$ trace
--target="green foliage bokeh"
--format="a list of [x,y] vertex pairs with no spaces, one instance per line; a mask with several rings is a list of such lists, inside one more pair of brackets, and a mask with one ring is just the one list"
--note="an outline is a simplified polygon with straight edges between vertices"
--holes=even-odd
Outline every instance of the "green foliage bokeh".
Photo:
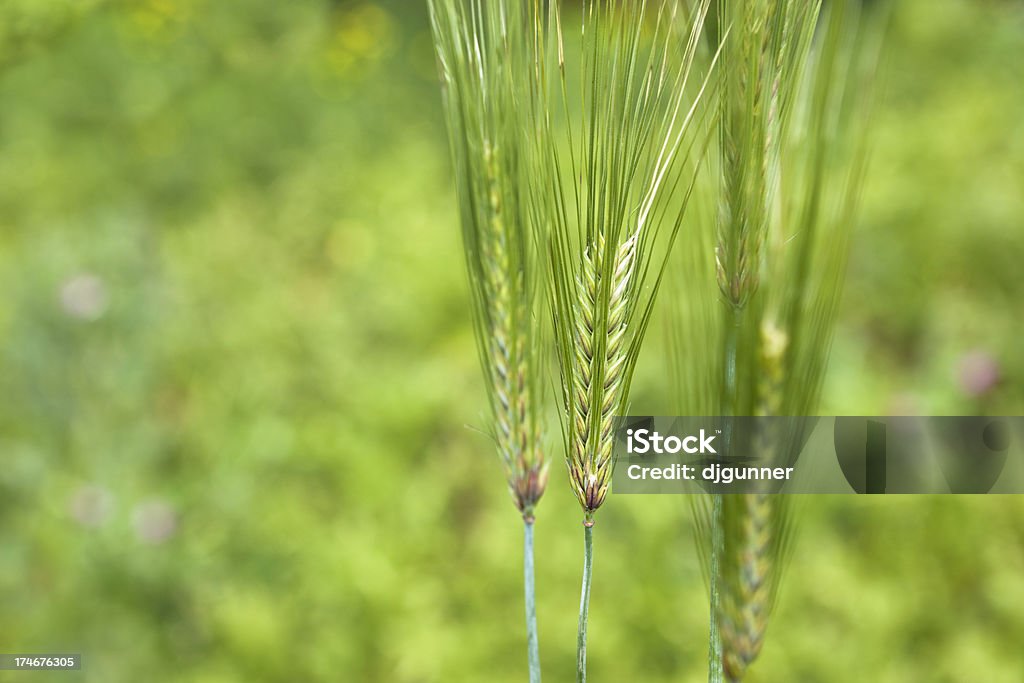
[[[0,673],[0,680],[227,683],[237,681],[522,681],[525,677],[520,576],[520,527],[488,440],[465,425],[480,425],[484,394],[475,357],[454,198],[424,2],[155,0],[88,2],[7,0],[0,10],[0,652],[79,652],[86,658],[80,674]],[[906,0],[896,4],[873,155],[823,407],[824,413],[1020,414],[1024,401],[1022,289],[1024,282],[1024,5],[1010,0]],[[815,498],[803,502],[799,539],[766,647],[749,680],[1016,683],[1024,676],[1024,500],[995,497]],[[591,623],[591,672],[595,680],[700,681],[705,677],[706,602],[684,499],[611,497],[598,527]],[[572,678],[581,539],[578,511],[563,478],[553,433],[551,485],[538,513],[537,552],[541,652],[548,680]],[[654,395],[659,372],[646,371],[637,395]]]

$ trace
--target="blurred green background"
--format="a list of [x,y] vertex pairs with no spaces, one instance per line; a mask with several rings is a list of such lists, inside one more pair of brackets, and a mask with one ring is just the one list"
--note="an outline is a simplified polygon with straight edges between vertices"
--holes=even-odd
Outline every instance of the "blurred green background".
[[[80,652],[87,658],[81,673],[0,673],[0,681],[178,682],[293,681],[523,681],[526,677],[520,590],[520,528],[489,441],[464,425],[480,425],[484,397],[472,339],[449,162],[423,1],[0,0],[0,652]],[[1024,403],[1024,3],[1013,0],[904,0],[897,2],[874,153],[822,413],[1021,414]],[[892,497],[870,501],[850,496],[805,499],[800,537],[765,650],[749,681],[1020,683],[1024,676],[1024,500],[1016,497]],[[706,605],[685,499],[612,496],[598,527],[589,657],[595,681],[704,681]],[[580,562],[580,518],[555,455],[551,484],[539,512],[537,548],[541,649],[547,681],[572,680]]]

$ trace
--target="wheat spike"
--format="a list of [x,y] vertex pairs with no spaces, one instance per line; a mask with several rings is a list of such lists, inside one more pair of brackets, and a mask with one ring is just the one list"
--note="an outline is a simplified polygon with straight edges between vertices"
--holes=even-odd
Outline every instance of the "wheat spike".
[[562,384],[565,449],[570,482],[588,525],[606,497],[611,480],[614,416],[626,407],[631,379],[664,268],[664,260],[654,256],[654,244],[671,245],[681,224],[681,210],[690,195],[675,191],[689,182],[687,166],[696,154],[693,129],[706,110],[696,107],[710,79],[691,89],[689,77],[710,0],[700,0],[689,17],[678,0],[638,3],[627,0],[588,0],[585,4],[579,56],[582,101],[574,101],[569,93],[558,3],[551,3],[565,115],[565,144],[548,144],[546,161],[538,171],[555,207],[550,254],[553,274],[552,305]]
[[543,240],[544,211],[529,190],[530,145],[527,132],[533,125],[534,109],[541,105],[537,67],[540,26],[535,23],[537,8],[527,0],[514,0],[493,4],[477,0],[431,0],[429,4],[442,81],[445,107],[458,185],[464,248],[472,296],[478,348],[487,386],[492,432],[513,501],[527,522],[533,522],[534,510],[545,489],[548,469],[542,445],[543,329],[537,323],[536,307],[543,297],[543,261],[537,256],[537,242]]
[[[735,683],[742,681],[749,666],[759,654],[764,640],[778,577],[781,550],[787,517],[785,498],[765,493],[752,493],[730,496],[723,506],[725,526],[736,531],[727,541],[726,555],[735,568],[723,587],[720,623],[724,672],[730,682]],[[759,416],[777,415],[781,407],[787,337],[769,318],[761,326],[759,362],[760,370],[755,413]],[[770,426],[758,430],[755,448],[761,462],[771,462],[778,447],[779,432]]]
[[727,65],[722,103],[720,134],[723,194],[720,210],[719,231],[715,257],[719,288],[726,301],[737,309],[744,307],[760,286],[764,243],[771,218],[771,209],[777,193],[780,138],[789,119],[797,90],[793,83],[814,28],[820,3],[791,0],[738,0],[729,10],[721,9],[735,20],[739,35],[729,42],[723,57]]
[[[679,374],[691,391],[684,399],[710,405],[719,394],[718,411],[733,416],[814,416],[832,332],[847,243],[864,166],[865,116],[870,104],[870,79],[878,59],[877,45],[859,44],[864,37],[881,37],[881,23],[862,21],[862,3],[846,0],[827,2],[824,22],[817,21],[822,0],[718,0],[714,38],[723,41],[716,177],[719,188],[714,231],[709,230],[702,265],[713,255],[715,276],[691,297],[719,297],[725,304],[714,313],[701,303],[680,308],[694,312],[703,335],[688,333],[690,339],[721,336],[723,353],[716,377],[684,352]],[[761,488],[742,495],[714,495],[696,505],[700,544],[710,570],[709,683],[740,682],[760,651],[789,543],[790,527],[788,497]],[[789,455],[806,432],[800,417],[789,424],[762,422],[750,445],[764,463]]]
[[742,518],[741,532],[742,540],[738,553],[739,571],[735,579],[723,592],[722,606],[723,612],[720,622],[724,667],[728,681],[735,683],[742,681],[748,667],[760,653],[767,625],[770,597],[769,579],[771,572],[770,550],[772,543],[770,494],[743,494],[735,497],[732,506]]
[[[635,256],[637,237],[636,232],[616,250],[610,276],[607,310],[603,316],[600,307],[603,268],[600,262],[605,256],[604,236],[599,234],[596,243],[585,251],[577,283],[576,315],[574,320],[575,336],[575,356],[572,371],[574,436],[567,464],[573,489],[585,513],[587,523],[592,523],[592,514],[600,507],[607,493],[612,468],[613,422],[616,412],[623,402],[623,371],[627,356],[627,316],[630,289],[636,261]],[[595,377],[603,378],[597,383],[593,382]]]
[[[706,74],[700,84],[691,87],[689,78],[710,0],[700,0],[686,11],[681,0],[638,2],[631,0],[587,0],[584,4],[578,50],[564,51],[560,3],[548,3],[554,29],[565,121],[564,134],[547,140],[543,162],[536,169],[536,184],[547,188],[553,217],[549,246],[553,327],[559,363],[565,455],[570,485],[584,513],[584,566],[577,637],[577,683],[585,683],[587,630],[593,557],[593,518],[608,494],[613,467],[614,417],[625,412],[631,381],[666,264],[661,248],[667,253],[678,234],[693,183],[690,165],[702,151],[695,140],[706,109],[697,106],[710,81]],[[566,57],[580,66],[580,100],[570,96]]]
[[541,428],[531,409],[530,371],[527,341],[529,337],[528,294],[524,285],[523,274],[516,269],[510,258],[504,221],[501,190],[498,182],[497,149],[485,142],[484,159],[489,227],[480,238],[489,334],[490,371],[492,388],[491,399],[498,452],[505,466],[510,492],[517,509],[529,520],[546,487],[547,467],[541,448]]
[[546,109],[543,68],[546,27],[540,19],[540,3],[533,0],[427,0],[441,77],[443,98],[458,191],[464,252],[470,287],[477,348],[487,388],[491,429],[509,490],[524,523],[523,571],[529,681],[541,683],[533,546],[535,509],[546,487],[548,469],[542,443],[544,352],[544,327],[538,323],[537,305],[543,301],[546,276],[538,245],[544,243],[549,216],[544,203],[537,200],[531,169],[537,112]]

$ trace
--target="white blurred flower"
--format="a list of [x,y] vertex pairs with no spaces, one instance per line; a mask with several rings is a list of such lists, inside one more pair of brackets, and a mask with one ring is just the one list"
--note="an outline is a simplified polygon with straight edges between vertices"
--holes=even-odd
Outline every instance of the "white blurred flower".
[[113,509],[113,497],[108,489],[96,485],[85,485],[76,490],[69,501],[69,514],[76,522],[85,527],[98,528],[107,522],[111,516]]
[[60,287],[59,296],[61,307],[69,316],[83,320],[95,320],[102,316],[107,309],[108,299],[107,289],[103,281],[96,275],[89,273],[81,273],[68,278]]
[[140,541],[151,544],[161,544],[173,536],[177,529],[178,523],[178,517],[176,512],[170,504],[161,500],[150,500],[137,504],[132,513],[132,522],[136,535]]

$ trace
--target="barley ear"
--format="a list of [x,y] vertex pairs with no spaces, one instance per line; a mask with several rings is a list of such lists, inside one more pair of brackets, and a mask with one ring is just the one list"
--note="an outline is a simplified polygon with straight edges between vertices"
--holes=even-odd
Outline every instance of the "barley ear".
[[692,186],[688,165],[700,152],[694,150],[694,128],[702,110],[697,105],[710,80],[692,85],[689,77],[710,0],[701,0],[686,20],[678,0],[638,3],[623,0],[587,0],[580,37],[581,101],[573,98],[568,87],[566,55],[578,52],[565,50],[559,10],[552,4],[565,121],[558,128],[565,136],[552,135],[543,164],[534,175],[550,188],[549,198],[556,208],[549,245],[552,278],[551,305],[561,378],[566,462],[570,484],[589,525],[607,497],[611,479],[614,417],[626,409],[631,381],[666,261],[662,255],[677,234],[688,196],[675,190]]
[[[614,417],[624,404],[623,388],[628,338],[627,318],[630,286],[635,267],[637,234],[633,234],[615,251],[613,267],[607,271],[598,264],[605,254],[604,237],[599,235],[596,243],[585,251],[577,282],[577,314],[575,318],[575,355],[571,378],[573,390],[573,440],[568,465],[571,485],[585,513],[585,520],[589,523],[605,499],[611,479]],[[600,310],[602,280],[610,275],[607,310]]]
[[543,107],[539,65],[545,27],[537,17],[538,7],[532,0],[509,0],[493,4],[477,0],[429,0],[460,206],[463,241],[479,355],[486,382],[492,433],[514,504],[529,523],[547,483],[548,468],[543,446],[544,335],[539,308],[544,302],[545,259],[540,258],[538,242],[544,233],[546,210],[535,203],[537,194],[529,192],[532,144],[530,131],[537,111]]
[[[719,0],[714,20],[715,42],[723,41],[716,173],[718,202],[712,240],[714,279],[722,305],[715,314],[701,301],[680,306],[699,329],[678,334],[680,339],[720,338],[722,351],[717,382],[683,348],[677,371],[687,400],[695,397],[698,409],[712,404],[707,386],[717,386],[720,415],[816,415],[845,261],[847,240],[856,207],[865,158],[866,120],[884,20],[851,0],[829,1],[819,23],[820,0]],[[709,682],[740,681],[760,651],[790,532],[788,497],[754,491],[749,495],[714,495],[696,505],[699,550],[707,561],[710,589]],[[799,425],[792,434],[775,434],[769,426],[756,435],[754,447],[772,461],[801,439]],[[707,287],[690,288],[684,296],[706,296]],[[683,403],[682,414],[699,414]]]
[[[584,567],[577,638],[577,682],[586,681],[587,626],[592,572],[594,516],[608,496],[613,466],[614,417],[627,411],[630,385],[665,268],[665,257],[678,233],[689,194],[676,188],[692,188],[691,164],[696,156],[693,132],[704,110],[697,106],[710,81],[691,83],[690,74],[710,0],[699,0],[693,13],[684,12],[680,0],[585,0],[579,49],[565,50],[559,3],[549,3],[555,32],[564,120],[547,142],[545,154],[534,175],[549,191],[553,224],[548,243],[551,272],[550,301],[559,366],[562,422],[568,480],[584,515]],[[580,98],[569,95],[568,59],[579,65]]]
[[545,110],[544,68],[547,30],[538,0],[428,0],[459,200],[464,253],[469,282],[478,353],[485,380],[492,433],[512,499],[524,522],[523,569],[529,676],[532,683],[541,681],[534,574],[534,511],[547,485],[548,467],[542,441],[546,332],[539,309],[545,300],[546,260],[539,255],[551,217],[540,193],[532,191],[538,113]]
[[[722,563],[723,571],[720,629],[724,674],[730,682],[739,683],[760,652],[781,573],[789,524],[787,497],[765,493],[749,493],[723,496],[722,522],[726,531]],[[762,325],[759,356],[760,380],[758,384],[756,415],[761,416],[777,415],[781,405],[787,335],[768,320]],[[779,434],[770,427],[758,430],[755,447],[759,461],[771,461],[778,447]]]

